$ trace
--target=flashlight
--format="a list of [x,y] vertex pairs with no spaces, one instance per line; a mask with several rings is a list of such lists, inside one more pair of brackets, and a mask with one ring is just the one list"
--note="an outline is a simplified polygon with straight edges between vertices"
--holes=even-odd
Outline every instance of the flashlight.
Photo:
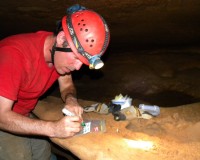
[[90,69],[99,69],[103,67],[104,65],[103,61],[102,61],[98,55],[94,56],[92,56],[89,60],[90,65],[89,66]]

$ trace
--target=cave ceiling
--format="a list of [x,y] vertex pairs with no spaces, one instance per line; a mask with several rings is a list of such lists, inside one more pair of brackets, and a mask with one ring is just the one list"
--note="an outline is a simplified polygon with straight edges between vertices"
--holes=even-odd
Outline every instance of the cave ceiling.
[[38,1],[22,0],[10,0],[6,1],[1,1],[0,9],[1,29],[0,37],[2,38],[9,35],[18,33],[35,31],[40,30],[45,30],[52,31],[55,27],[56,21],[60,20],[65,13],[66,8],[74,4],[79,4],[96,11],[104,17],[109,25],[111,32],[111,48],[118,50],[139,49],[151,47],[197,46],[199,45],[200,29],[200,20],[199,22],[200,14],[200,1],[196,0],[142,0],[100,0],[96,1],[88,0],[42,0]]

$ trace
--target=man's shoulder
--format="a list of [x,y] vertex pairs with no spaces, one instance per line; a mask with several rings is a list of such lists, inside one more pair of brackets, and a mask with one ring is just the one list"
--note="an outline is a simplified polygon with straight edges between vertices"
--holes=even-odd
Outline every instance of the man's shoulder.
[[50,35],[54,34],[52,32],[44,31],[36,31],[38,32],[26,33],[22,33],[13,35],[6,37],[0,41],[0,43],[8,42],[16,40],[24,39],[33,38],[39,38]]
[[42,31],[38,31],[33,33],[28,33],[18,34],[7,37],[0,41],[0,51],[3,48],[12,49],[20,51],[30,51],[28,50],[35,48],[36,50],[39,46],[40,49],[42,47],[43,49],[44,42],[47,36],[54,34],[52,32]]

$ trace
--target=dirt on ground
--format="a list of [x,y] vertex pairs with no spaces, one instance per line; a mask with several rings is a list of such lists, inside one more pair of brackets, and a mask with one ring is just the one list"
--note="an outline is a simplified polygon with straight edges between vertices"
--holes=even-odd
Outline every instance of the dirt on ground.
[[[83,114],[84,120],[105,120],[106,124],[106,132],[103,133],[99,132],[94,133],[94,132],[83,135],[79,135],[68,139],[50,139],[55,143],[67,151],[60,154],[64,157],[68,157],[67,152],[68,150],[80,159],[87,160],[103,160],[101,159],[110,160],[119,160],[123,159],[127,160],[131,159],[150,160],[181,160],[185,159],[190,160],[196,160],[200,158],[200,152],[199,154],[200,144],[200,102],[191,104],[174,107],[160,107],[160,115],[150,119],[134,118],[130,120],[120,121],[115,121],[113,115],[110,113],[105,115],[92,112]],[[49,97],[43,100],[34,112],[42,119],[51,120],[55,120],[60,118],[63,116],[61,112],[62,107],[62,103],[59,98]],[[83,107],[97,102],[90,101],[79,100]],[[137,107],[141,102],[146,103],[135,99],[132,104]]]

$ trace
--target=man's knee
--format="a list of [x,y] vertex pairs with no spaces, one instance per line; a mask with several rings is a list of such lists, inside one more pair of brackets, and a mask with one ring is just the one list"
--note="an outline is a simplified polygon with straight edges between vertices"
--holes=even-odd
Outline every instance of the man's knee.
[[32,138],[31,141],[32,150],[33,160],[49,160],[51,156],[51,148],[50,144],[47,140],[40,138]]
[[28,139],[23,137],[12,135],[12,134],[1,131],[0,132],[0,160],[31,160],[31,148],[29,144]]
[[38,137],[36,138],[32,138],[14,135],[3,131],[0,131],[0,160],[49,160],[51,156],[51,147],[48,141],[44,139]]

